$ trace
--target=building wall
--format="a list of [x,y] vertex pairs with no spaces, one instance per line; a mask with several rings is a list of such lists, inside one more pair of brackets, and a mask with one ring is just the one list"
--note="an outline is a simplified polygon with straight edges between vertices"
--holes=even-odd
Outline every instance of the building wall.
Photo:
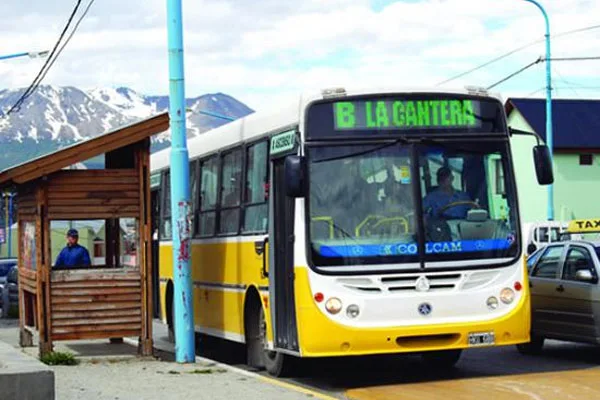
[[596,218],[600,217],[600,156],[595,153],[593,165],[579,165],[579,154],[556,154],[554,158],[556,166],[555,179],[555,219],[576,219]]
[[[536,176],[533,158],[533,147],[538,143],[533,136],[515,135],[511,138],[511,147],[520,204],[520,209],[521,219],[523,223],[547,220],[547,191],[546,186],[542,186],[538,184]],[[510,127],[524,131],[533,132],[531,127],[518,111],[514,110],[509,116],[508,121]]]
[[[596,199],[600,194],[600,155],[595,154],[593,165],[585,166],[579,164],[579,153],[571,154],[561,153],[560,150],[554,153],[554,219],[563,221],[578,218],[595,218],[600,217],[600,202]],[[542,186],[537,183],[533,161],[532,149],[536,144],[535,138],[526,136],[514,136],[511,140],[520,204],[522,223],[541,221],[547,220],[547,186]],[[508,118],[509,126],[526,131],[533,132],[532,128],[518,111],[514,110]]]
[[[16,258],[18,253],[18,241],[17,230],[16,225],[15,225],[12,230],[11,245],[11,256],[12,258]],[[8,256],[8,243],[6,242],[1,244],[0,245],[0,258],[7,258]],[[7,237],[6,240],[8,240],[8,232],[6,232]]]

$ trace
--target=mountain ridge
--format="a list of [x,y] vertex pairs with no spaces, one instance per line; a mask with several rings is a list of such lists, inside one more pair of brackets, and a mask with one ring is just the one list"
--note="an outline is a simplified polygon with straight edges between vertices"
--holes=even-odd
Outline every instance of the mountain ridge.
[[[70,86],[40,85],[30,98],[25,101],[20,109],[0,119],[0,170],[81,141],[86,140],[122,126],[130,124],[168,110],[169,98],[165,95],[145,95],[125,86],[114,88],[96,88],[85,90]],[[221,92],[209,93],[186,99],[186,106],[191,112],[186,114],[187,137],[192,137],[227,123],[227,120],[198,113],[204,111],[237,119],[255,112],[251,108],[231,96]],[[8,90],[0,90],[0,110],[7,110],[23,93],[24,89]],[[170,132],[165,132],[154,137],[152,141],[152,152],[170,146]]]

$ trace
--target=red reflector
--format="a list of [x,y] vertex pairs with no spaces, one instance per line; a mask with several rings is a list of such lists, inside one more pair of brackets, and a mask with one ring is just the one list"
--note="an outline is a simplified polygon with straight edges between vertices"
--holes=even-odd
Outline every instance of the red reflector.
[[522,285],[518,280],[516,283],[515,281],[514,288],[516,291],[520,291],[522,289]]
[[324,299],[324,295],[320,292],[319,292],[314,295],[314,297],[315,301],[319,303],[323,301]]

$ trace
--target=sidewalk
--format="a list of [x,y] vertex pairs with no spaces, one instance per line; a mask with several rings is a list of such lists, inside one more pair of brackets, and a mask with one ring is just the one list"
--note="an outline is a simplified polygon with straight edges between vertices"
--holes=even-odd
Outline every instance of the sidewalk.
[[[203,359],[193,364],[180,364],[152,359],[141,359],[135,356],[136,348],[127,341],[122,344],[110,344],[106,341],[82,341],[78,342],[58,342],[54,349],[58,351],[71,351],[82,362],[77,366],[52,366],[55,374],[57,400],[98,400],[103,399],[117,400],[212,399],[248,399],[303,400],[315,396],[271,383],[254,374],[239,372],[234,369]],[[0,320],[0,340],[18,347],[18,328],[15,321]],[[37,347],[25,349],[26,353],[37,356]],[[166,342],[159,339],[160,347],[166,347]]]

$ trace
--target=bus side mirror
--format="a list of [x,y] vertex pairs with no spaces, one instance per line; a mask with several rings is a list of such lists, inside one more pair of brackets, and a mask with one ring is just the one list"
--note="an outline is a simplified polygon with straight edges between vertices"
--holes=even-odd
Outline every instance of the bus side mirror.
[[552,164],[549,148],[544,145],[538,145],[533,147],[533,152],[534,162],[538,183],[541,185],[546,185],[554,183]]
[[305,197],[306,185],[306,177],[305,158],[297,155],[291,155],[286,157],[284,166],[285,184],[285,191],[287,196],[293,198]]

